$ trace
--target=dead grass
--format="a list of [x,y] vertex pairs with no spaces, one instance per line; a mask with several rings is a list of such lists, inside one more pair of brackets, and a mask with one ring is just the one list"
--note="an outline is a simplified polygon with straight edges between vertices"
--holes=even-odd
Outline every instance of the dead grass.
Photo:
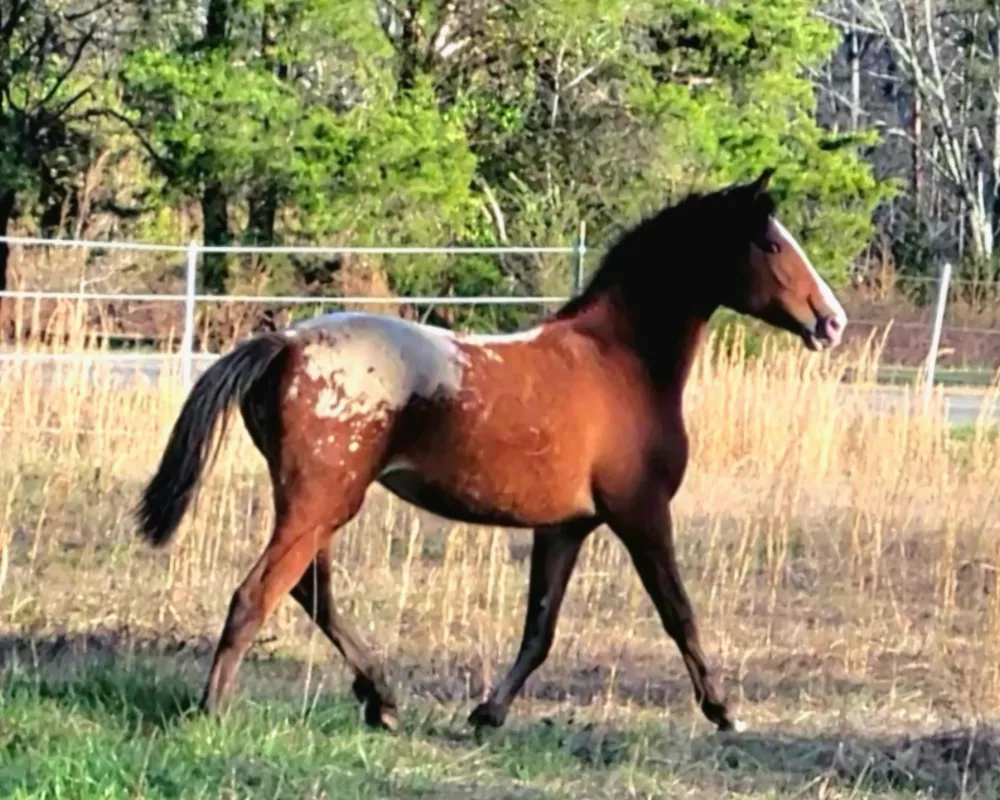
[[[941,414],[871,414],[862,396],[846,393],[840,380],[848,367],[862,384],[874,374],[878,348],[867,347],[831,359],[768,343],[762,356],[747,362],[739,339],[708,342],[685,396],[693,453],[687,480],[674,504],[679,555],[714,670],[758,740],[697,746],[708,727],[693,705],[687,677],[620,545],[606,529],[588,541],[569,589],[553,653],[512,710],[514,728],[544,715],[568,716],[618,730],[661,725],[688,741],[699,769],[721,769],[755,797],[764,785],[748,777],[762,760],[783,759],[782,772],[795,771],[799,796],[847,797],[861,775],[877,792],[890,793],[905,785],[966,793],[971,779],[1000,792],[995,735],[1000,687],[1000,598],[995,577],[1000,558],[1000,445],[981,423],[969,438],[952,439]],[[198,689],[231,594],[269,536],[272,510],[262,460],[237,424],[197,503],[170,549],[156,553],[137,542],[129,515],[141,486],[153,470],[183,397],[175,368],[153,381],[116,379],[105,363],[94,363],[1,364],[0,555],[0,659],[44,665],[75,641],[115,653],[143,642],[190,666],[190,680]],[[448,524],[411,509],[375,487],[361,515],[336,537],[337,599],[384,657],[409,709],[445,708],[458,719],[511,662],[520,637],[527,580],[528,533]],[[253,652],[281,662],[281,692],[302,697],[346,688],[346,673],[332,649],[289,599],[267,625]],[[238,691],[261,698],[280,690],[251,674]],[[900,769],[927,780],[899,784]],[[775,744],[780,737],[796,737],[796,746]]]

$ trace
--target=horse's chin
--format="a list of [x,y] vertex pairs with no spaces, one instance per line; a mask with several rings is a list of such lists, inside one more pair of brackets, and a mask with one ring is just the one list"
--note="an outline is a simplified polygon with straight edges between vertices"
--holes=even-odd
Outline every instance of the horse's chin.
[[819,338],[811,331],[807,329],[803,329],[801,336],[804,343],[805,347],[811,351],[816,352],[826,349],[829,345],[829,343]]

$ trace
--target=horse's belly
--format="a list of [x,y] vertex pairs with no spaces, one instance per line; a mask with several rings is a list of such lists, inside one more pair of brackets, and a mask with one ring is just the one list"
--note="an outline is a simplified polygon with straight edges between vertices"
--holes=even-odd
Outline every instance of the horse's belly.
[[537,363],[519,364],[511,351],[491,359],[472,348],[466,352],[467,360],[461,386],[455,395],[434,400],[414,398],[395,423],[390,454],[378,480],[400,497],[443,517],[473,523],[523,527],[550,525],[595,514],[592,484],[593,450],[593,420],[588,403],[566,391],[564,359],[552,356]]
[[554,524],[582,517],[592,516],[595,510],[589,488],[566,491],[566,485],[548,487],[535,481],[502,482],[497,475],[481,475],[466,473],[461,477],[453,476],[447,479],[429,477],[420,469],[406,465],[387,469],[377,478],[383,486],[402,499],[441,517],[459,522],[510,527],[531,527]]

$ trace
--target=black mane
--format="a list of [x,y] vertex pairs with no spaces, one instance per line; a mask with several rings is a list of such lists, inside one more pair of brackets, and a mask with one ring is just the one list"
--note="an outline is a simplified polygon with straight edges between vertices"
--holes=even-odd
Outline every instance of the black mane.
[[609,287],[641,277],[648,271],[667,267],[663,262],[650,264],[651,254],[661,253],[664,260],[693,254],[708,243],[713,247],[734,251],[763,236],[769,218],[776,210],[776,201],[769,191],[754,184],[737,184],[710,193],[692,192],[677,203],[666,207],[622,233],[604,256],[582,292],[565,303],[553,316],[557,319],[571,317],[590,306],[595,299]]

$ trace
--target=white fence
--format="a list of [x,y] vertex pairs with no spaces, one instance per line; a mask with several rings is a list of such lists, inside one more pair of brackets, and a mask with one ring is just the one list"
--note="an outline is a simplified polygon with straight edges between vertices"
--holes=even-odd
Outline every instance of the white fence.
[[[185,293],[178,294],[11,291],[0,292],[0,297],[30,299],[155,302],[183,302],[184,316],[183,333],[179,353],[185,390],[191,387],[193,376],[195,312],[198,303],[265,303],[302,305],[332,303],[349,305],[366,304],[406,305],[485,305],[561,303],[568,298],[557,296],[482,296],[460,297],[417,296],[382,298],[355,296],[309,296],[207,295],[197,293],[199,259],[202,254],[283,254],[332,256],[353,254],[446,255],[562,254],[574,256],[573,283],[574,293],[582,287],[587,248],[585,223],[581,223],[574,246],[527,247],[507,246],[487,247],[333,247],[311,246],[204,246],[192,241],[187,246],[131,242],[112,242],[89,240],[50,239],[31,237],[0,237],[0,241],[10,245],[136,251],[186,254]],[[0,360],[52,360],[54,356],[38,354],[0,354]],[[161,355],[142,355],[142,360],[172,357]],[[124,360],[122,355],[108,354],[109,359]]]
[[[575,294],[582,288],[587,247],[585,223],[581,223],[574,246],[528,247],[507,246],[487,247],[369,247],[277,246],[203,246],[193,241],[186,246],[149,243],[54,239],[27,237],[0,237],[0,242],[31,246],[183,253],[186,257],[185,290],[183,294],[122,294],[75,292],[15,291],[0,292],[0,297],[34,299],[102,300],[183,303],[185,312],[182,339],[179,352],[185,389],[190,388],[193,376],[195,311],[198,302],[303,304],[470,305],[537,304],[561,303],[568,298],[557,296],[488,296],[450,297],[430,296],[379,298],[356,296],[330,297],[232,295],[206,295],[197,293],[199,256],[206,253],[327,255],[372,254],[420,255],[425,254],[453,255],[474,254],[560,254],[574,256],[572,285]],[[926,358],[924,402],[926,408],[930,402],[952,267],[946,262],[941,271],[930,346]],[[18,354],[0,354],[0,360],[29,359],[53,360],[51,355]],[[110,359],[125,360],[126,356],[109,353]],[[145,355],[141,359],[165,358],[169,356]]]

